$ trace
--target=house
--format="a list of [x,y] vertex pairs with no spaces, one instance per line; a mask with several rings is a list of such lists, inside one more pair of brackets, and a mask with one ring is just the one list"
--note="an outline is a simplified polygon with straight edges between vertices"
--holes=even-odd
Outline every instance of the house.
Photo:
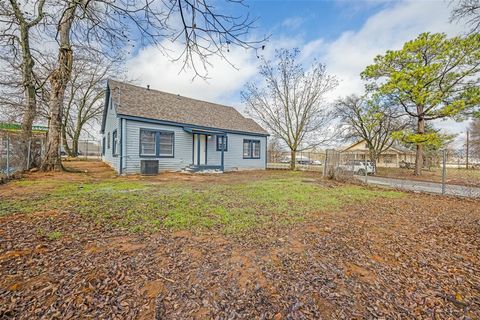
[[[384,151],[383,151],[376,163],[376,166],[381,167],[400,167],[400,162],[415,163],[415,152],[397,145],[393,145]],[[342,153],[347,154],[349,159],[357,160],[356,159],[361,160],[368,156],[369,152],[368,145],[364,140],[360,140],[347,147],[342,150]]]
[[227,171],[266,168],[267,132],[253,120],[242,116],[235,108],[150,89],[116,81],[109,80],[107,85],[101,131],[102,137],[102,159],[111,166],[120,174],[155,174],[159,172],[186,170],[192,171],[213,170]]

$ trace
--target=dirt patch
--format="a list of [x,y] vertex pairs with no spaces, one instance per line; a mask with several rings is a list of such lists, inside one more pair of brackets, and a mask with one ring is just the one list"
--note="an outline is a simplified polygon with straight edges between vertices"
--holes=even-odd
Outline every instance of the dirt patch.
[[24,250],[18,250],[8,251],[0,255],[0,261],[15,258],[21,257],[29,254],[33,251],[32,250],[26,249]]
[[159,294],[165,291],[164,282],[166,281],[163,279],[156,279],[158,280],[151,281],[146,284],[143,289],[144,294],[145,293],[148,298],[152,299],[156,298]]
[[375,280],[375,275],[370,271],[364,268],[353,263],[348,263],[350,264],[347,264],[345,273],[347,277],[352,277],[357,278],[360,280],[372,284]]
[[108,241],[103,248],[103,249],[107,248],[111,250],[118,250],[121,252],[128,253],[133,252],[139,250],[145,249],[147,245],[145,242],[141,242],[141,243],[131,237],[121,236],[120,237],[116,237],[108,239]]
[[233,278],[236,279],[237,283],[241,290],[253,289],[261,287],[265,289],[270,287],[262,272],[259,268],[257,264],[253,262],[249,255],[254,256],[256,255],[252,252],[240,252],[236,250],[233,251],[229,260],[232,269],[231,273]]

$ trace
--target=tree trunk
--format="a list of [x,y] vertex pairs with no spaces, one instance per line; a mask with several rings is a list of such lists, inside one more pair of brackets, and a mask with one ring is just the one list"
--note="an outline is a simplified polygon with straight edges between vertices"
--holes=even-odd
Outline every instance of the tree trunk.
[[[31,100],[27,92],[27,110],[25,110],[22,118],[21,129],[21,136],[20,134],[21,142],[21,151],[24,159],[27,159],[28,155],[28,146],[32,138],[32,128],[34,119],[36,115],[36,103],[35,98]],[[22,164],[22,169],[30,169],[26,167],[26,160]],[[34,166],[39,165],[34,163],[33,163]],[[29,91],[28,87],[26,91]]]
[[48,134],[45,157],[42,163],[42,170],[47,171],[54,170],[58,170],[62,168],[61,164],[60,145],[63,115],[63,107],[65,91],[68,83],[71,77],[72,70],[73,54],[70,42],[70,35],[72,24],[74,20],[76,7],[78,5],[76,1],[72,1],[69,5],[64,14],[58,28],[59,40],[59,53],[57,61],[57,66],[53,71],[50,77],[51,91],[49,105],[49,127]]
[[291,151],[291,155],[290,168],[291,170],[295,170],[296,166],[296,151],[292,150]]
[[63,147],[66,153],[71,157],[73,156],[73,154],[72,150],[68,144],[67,134],[65,128],[65,126],[63,126],[62,129],[62,139]]
[[[30,52],[28,28],[23,25],[20,27],[21,35],[22,59],[22,75],[23,85],[25,92],[25,97],[27,101],[26,108],[23,114],[21,128],[21,152],[25,160],[28,156],[28,145],[32,137],[32,128],[34,119],[36,115],[36,86],[33,77],[33,73],[34,61]],[[26,169],[26,161],[22,161],[22,169]]]
[[[421,171],[423,166],[423,161],[424,157],[423,152],[424,154],[424,147],[422,143],[417,143],[416,148],[415,170],[414,174],[418,176],[419,175],[421,175]],[[425,120],[422,116],[418,120],[417,129],[417,133],[421,135],[425,133]]]
[[[373,169],[375,174],[376,172],[376,165],[380,155],[375,151],[374,150],[370,150],[369,155],[370,157],[370,161],[372,162]],[[366,158],[365,160],[367,160]]]
[[79,154],[79,150],[78,145],[79,144],[80,132],[78,131],[76,131],[73,137],[72,142],[72,152],[75,156],[76,158]]

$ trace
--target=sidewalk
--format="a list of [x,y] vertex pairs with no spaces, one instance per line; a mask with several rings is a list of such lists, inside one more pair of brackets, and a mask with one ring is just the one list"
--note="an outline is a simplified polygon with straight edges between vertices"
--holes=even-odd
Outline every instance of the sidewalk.
[[[368,184],[380,185],[387,186],[395,188],[408,190],[413,191],[431,193],[442,194],[442,185],[441,183],[410,180],[399,179],[378,177],[372,176],[368,176],[367,181]],[[480,187],[475,187],[463,186],[459,185],[445,184],[445,194],[448,195],[476,198],[480,196]],[[356,178],[364,182],[365,182],[365,176],[356,176]]]

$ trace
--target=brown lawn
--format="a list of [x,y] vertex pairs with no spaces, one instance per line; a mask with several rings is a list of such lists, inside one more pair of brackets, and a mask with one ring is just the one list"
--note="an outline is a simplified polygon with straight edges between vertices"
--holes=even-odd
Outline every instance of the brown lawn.
[[282,319],[382,318],[480,319],[480,201],[396,192],[324,181],[318,173],[267,171],[205,175],[163,174],[156,177],[117,177],[101,162],[68,162],[68,167],[87,172],[35,173],[0,187],[0,319],[58,318],[181,319]]

